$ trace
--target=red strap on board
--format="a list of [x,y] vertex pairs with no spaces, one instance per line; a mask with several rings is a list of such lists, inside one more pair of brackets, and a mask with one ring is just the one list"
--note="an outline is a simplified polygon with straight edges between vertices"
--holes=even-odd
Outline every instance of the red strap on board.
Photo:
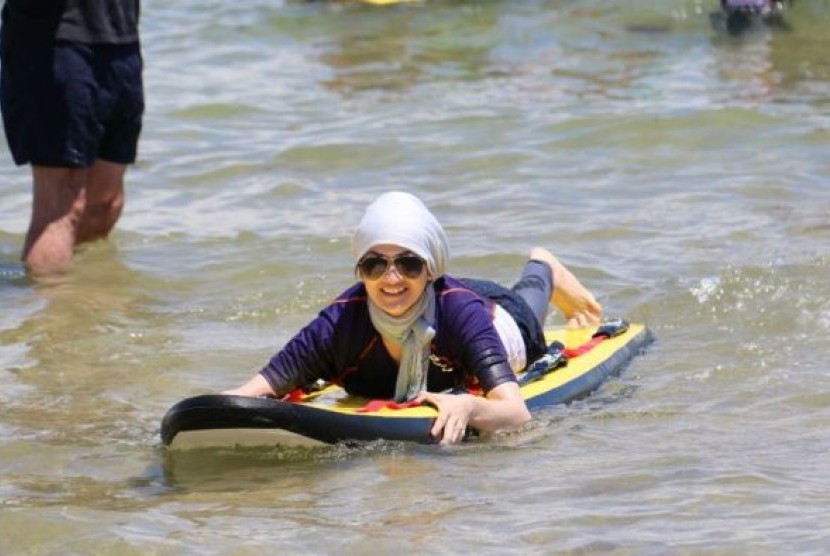
[[561,352],[569,358],[577,357],[586,353],[592,349],[597,345],[608,338],[604,333],[600,335],[596,336],[584,344],[575,348],[566,348]]
[[307,394],[303,389],[298,388],[285,395],[281,400],[294,403],[303,401]]

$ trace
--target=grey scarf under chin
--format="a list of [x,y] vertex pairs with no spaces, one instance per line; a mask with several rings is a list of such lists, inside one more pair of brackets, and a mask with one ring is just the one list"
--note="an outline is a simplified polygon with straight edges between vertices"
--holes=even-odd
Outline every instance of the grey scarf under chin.
[[371,321],[376,329],[383,335],[391,338],[403,348],[398,371],[394,400],[399,403],[412,400],[426,387],[430,350],[430,343],[436,332],[433,326],[435,319],[435,297],[433,285],[429,282],[418,301],[401,317],[393,317],[381,310],[369,299],[368,305]]

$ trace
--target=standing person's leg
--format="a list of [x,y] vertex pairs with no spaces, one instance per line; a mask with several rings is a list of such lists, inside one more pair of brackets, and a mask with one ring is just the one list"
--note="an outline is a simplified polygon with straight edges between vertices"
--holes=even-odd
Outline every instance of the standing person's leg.
[[64,168],[33,166],[33,198],[31,218],[22,256],[25,263],[35,272],[46,272],[64,267],[71,263],[75,246],[80,243],[106,238],[119,219],[124,203],[123,179],[126,171],[126,165],[98,160],[89,168]]
[[124,204],[124,192],[123,181],[126,170],[126,165],[98,160],[89,168],[61,168],[38,166],[32,166],[33,184],[33,198],[31,219],[22,255],[23,260],[34,272],[43,272],[64,267],[71,263],[75,246],[80,243],[106,238],[118,220]]
[[76,244],[106,238],[117,222],[123,209],[124,203],[124,177],[128,166],[98,159],[88,171],[85,187],[85,205],[76,239]]
[[124,45],[113,45],[106,47],[98,47],[97,52],[100,62],[106,69],[106,78],[101,80],[101,106],[105,107],[107,116],[104,120],[104,131],[98,144],[97,155],[91,166],[86,185],[86,205],[77,240],[78,243],[106,238],[117,223],[125,204],[125,188],[124,184],[127,167],[135,162],[144,109],[143,64],[139,43]]
[[72,261],[73,251],[86,203],[86,191],[85,184],[88,173],[87,168],[65,168],[38,166],[32,166],[33,186],[33,197],[31,217],[22,255],[24,261],[34,272],[46,272],[67,266]]

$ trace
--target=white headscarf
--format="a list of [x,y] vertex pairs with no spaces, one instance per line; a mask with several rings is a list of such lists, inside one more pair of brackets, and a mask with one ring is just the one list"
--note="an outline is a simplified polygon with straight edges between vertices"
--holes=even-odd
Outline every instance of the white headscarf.
[[353,236],[352,248],[357,261],[362,257],[374,246],[384,244],[396,245],[408,249],[426,261],[433,278],[438,278],[445,273],[449,257],[449,246],[447,237],[442,226],[422,202],[412,194],[396,191],[383,193],[367,207],[360,223]]
[[[424,259],[433,278],[441,277],[445,272],[449,257],[449,244],[443,228],[434,216],[418,198],[406,192],[389,192],[381,195],[368,206],[353,236],[352,249],[358,261],[374,246],[386,244],[396,245],[409,250]],[[380,333],[391,338],[403,348],[396,384],[395,400],[399,402],[411,400],[422,390],[426,389],[426,384],[430,343],[435,334],[435,297],[433,285],[430,281],[419,299],[407,313],[398,317],[390,316],[375,305],[370,299],[368,303],[371,322]]]

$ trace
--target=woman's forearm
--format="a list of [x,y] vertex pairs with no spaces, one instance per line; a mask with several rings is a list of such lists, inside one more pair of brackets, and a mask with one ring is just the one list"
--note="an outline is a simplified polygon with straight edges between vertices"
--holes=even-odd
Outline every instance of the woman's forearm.
[[224,391],[221,393],[228,395],[235,395],[250,396],[254,397],[274,394],[272,387],[262,375],[258,373],[247,382],[236,388]]

